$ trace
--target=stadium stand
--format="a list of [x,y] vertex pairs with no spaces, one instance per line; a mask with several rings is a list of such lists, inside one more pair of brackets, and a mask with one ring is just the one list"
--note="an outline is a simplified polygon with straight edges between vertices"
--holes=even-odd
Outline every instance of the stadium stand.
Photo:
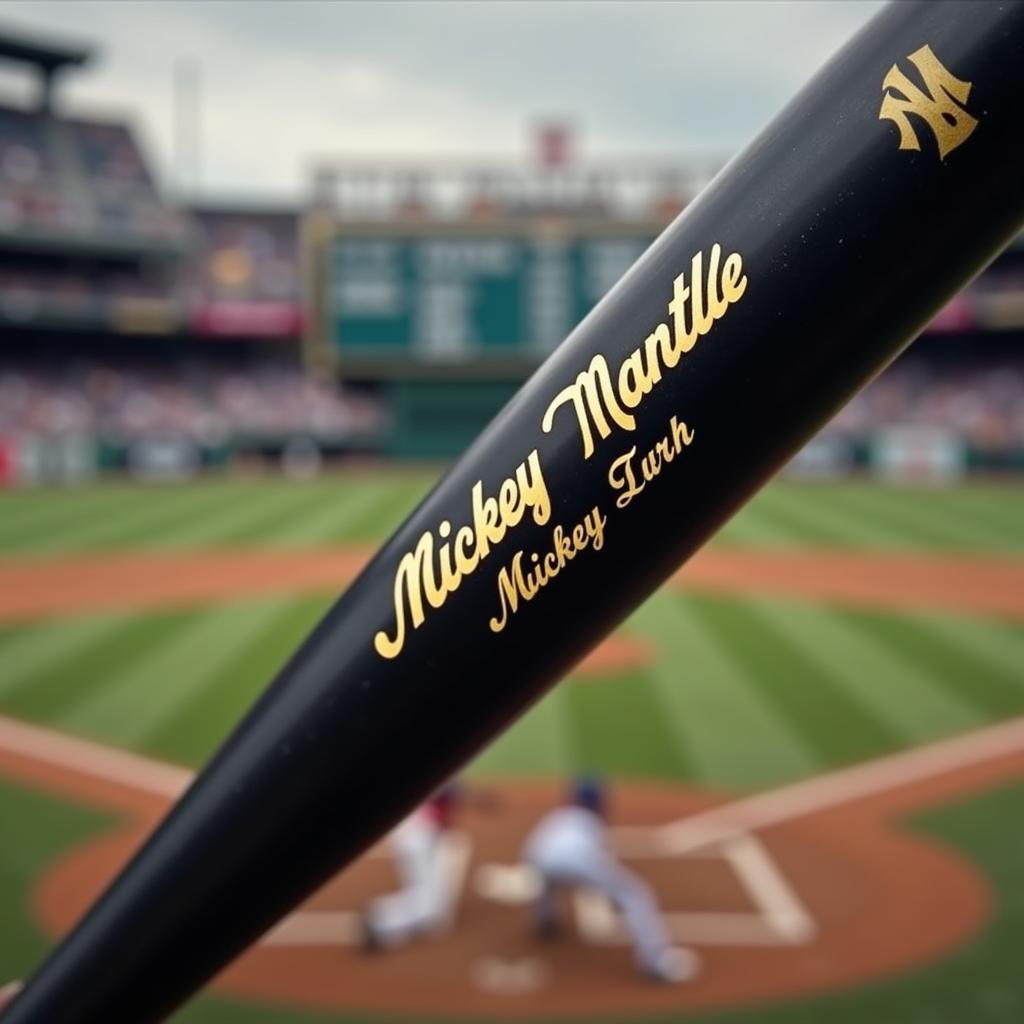
[[296,452],[307,471],[327,460],[370,454],[383,428],[381,407],[372,397],[343,391],[278,361],[168,357],[124,357],[106,360],[76,355],[60,360],[24,357],[0,367],[0,444],[9,483],[73,482],[109,470],[147,477],[159,475],[183,478],[202,470],[241,465],[288,469],[296,465]]
[[[307,209],[208,202],[190,207],[167,202],[130,122],[64,112],[54,91],[57,77],[90,61],[92,51],[0,34],[0,60],[19,62],[40,76],[39,102],[29,107],[0,102],[0,440],[1,479],[63,479],[65,459],[25,458],[20,450],[69,444],[93,467],[130,469],[127,451],[137,439],[178,438],[195,450],[194,465],[216,465],[253,452],[278,465],[296,437],[323,455],[451,455],[473,436],[551,346],[529,345],[521,332],[541,330],[553,345],[722,162],[579,161],[565,131],[543,133],[535,162],[350,160],[317,168]],[[1020,241],[930,323],[921,342],[841,412],[794,468],[828,475],[881,464],[991,470],[1024,470],[1024,247]],[[508,277],[475,263],[461,275],[420,281],[415,246],[402,242],[386,296],[401,313],[394,320],[416,341],[416,315],[442,311],[441,326],[450,333],[454,301],[472,329],[453,350],[401,344],[369,316],[349,318],[340,332],[330,326],[330,295],[381,294],[382,267],[317,257],[307,242],[325,220],[342,238],[440,240],[442,247],[489,232],[509,249],[527,221],[543,225],[535,274]],[[318,349],[340,346],[345,385],[303,371]],[[358,355],[388,348],[384,374],[358,373]],[[601,275],[584,274],[597,254],[619,252]],[[585,226],[578,252],[570,246],[572,221]],[[510,301],[515,286],[532,299]]]
[[182,244],[187,221],[160,200],[132,131],[124,124],[64,120],[52,114],[0,107],[0,224],[7,245],[24,235],[26,241],[62,243],[106,248],[112,234],[118,237],[126,249],[135,246],[145,249],[155,243]]
[[0,222],[5,230],[15,229],[23,225],[41,223],[49,227],[59,220],[60,197],[56,180],[56,169],[43,134],[42,119],[22,111],[0,108]]
[[923,358],[907,359],[895,366],[861,393],[836,416],[829,428],[830,432],[861,440],[880,430],[891,427],[915,427],[954,432],[965,440],[977,461],[1007,456],[1024,466],[1024,361],[994,361],[987,365],[977,360],[966,360],[947,365]]
[[376,405],[345,394],[296,370],[271,363],[234,367],[193,360],[106,363],[76,356],[57,366],[23,360],[12,366],[0,365],[0,434],[56,438],[72,433],[85,433],[123,440],[151,434],[175,434],[198,440],[260,436],[280,440],[298,433],[335,442],[373,429],[379,412]]
[[171,332],[181,321],[180,266],[189,242],[188,219],[162,200],[133,131],[127,124],[64,117],[54,102],[54,78],[63,68],[87,64],[91,54],[87,49],[71,50],[4,34],[0,38],[0,57],[34,68],[43,83],[38,104],[30,109],[0,105],[0,325],[21,330],[39,329]]
[[[92,53],[0,32],[0,60],[16,61],[40,75],[41,90],[35,106],[0,105],[0,444],[1,477],[22,482],[76,479],[102,469],[149,472],[156,464],[184,471],[256,457],[280,466],[299,441],[306,461],[365,450],[382,428],[381,406],[366,394],[346,392],[302,372],[298,342],[301,330],[297,209],[186,208],[166,202],[130,123],[66,113],[55,94],[54,78],[66,68],[87,65]],[[210,336],[232,340],[232,345],[209,345]]]

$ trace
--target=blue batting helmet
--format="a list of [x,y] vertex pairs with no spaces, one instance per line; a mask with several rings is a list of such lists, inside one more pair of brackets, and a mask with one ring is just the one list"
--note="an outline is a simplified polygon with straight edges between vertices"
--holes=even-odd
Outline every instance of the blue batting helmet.
[[605,788],[601,780],[595,776],[579,776],[572,783],[572,802],[595,813],[600,814],[604,810],[605,800]]

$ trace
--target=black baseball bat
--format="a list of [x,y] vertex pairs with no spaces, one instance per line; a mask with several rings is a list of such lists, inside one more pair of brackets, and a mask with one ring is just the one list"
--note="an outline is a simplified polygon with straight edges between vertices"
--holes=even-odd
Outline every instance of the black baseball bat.
[[760,135],[719,174],[528,382],[401,527],[313,632],[129,865],[45,963],[3,1017],[4,1024],[98,1024],[158,1021],[343,865],[349,862],[522,712],[669,575],[785,462],[850,396],[883,368],[952,296],[1018,232],[1024,219],[1024,7],[1019,3],[900,3],[888,7],[839,52]]

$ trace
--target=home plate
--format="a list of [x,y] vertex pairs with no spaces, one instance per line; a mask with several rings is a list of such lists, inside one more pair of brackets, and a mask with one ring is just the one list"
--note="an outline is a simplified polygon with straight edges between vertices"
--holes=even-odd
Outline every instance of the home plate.
[[471,977],[474,985],[480,990],[501,995],[515,995],[528,994],[538,990],[546,984],[548,976],[548,970],[543,961],[536,957],[504,958],[497,956],[483,956],[476,959],[471,968]]
[[475,889],[479,895],[498,904],[517,905],[530,903],[540,896],[542,889],[542,881],[536,870],[525,864],[507,864],[485,863],[477,869],[474,879]]

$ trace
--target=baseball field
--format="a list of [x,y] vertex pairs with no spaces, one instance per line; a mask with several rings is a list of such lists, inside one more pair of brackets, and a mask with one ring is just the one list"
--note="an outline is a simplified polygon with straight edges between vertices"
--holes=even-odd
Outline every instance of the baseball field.
[[[187,1024],[530,1018],[760,1022],[1017,1022],[1024,1015],[1024,489],[986,483],[943,489],[779,482],[770,486],[574,674],[478,759],[471,773],[499,797],[492,807],[467,813],[451,851],[452,881],[463,895],[449,934],[376,958],[355,948],[353,914],[370,896],[395,885],[390,860],[379,849],[334,881],[174,1020]],[[206,758],[336,594],[432,482],[427,473],[368,471],[306,482],[240,478],[164,487],[117,484],[0,495],[0,979],[23,976],[94,895]],[[584,893],[572,904],[574,929],[554,946],[533,940],[514,872],[519,842],[570,775],[585,769],[611,779],[613,832],[623,857],[656,890],[674,936],[700,953],[704,970],[692,985],[658,987],[635,978],[614,909]]]

